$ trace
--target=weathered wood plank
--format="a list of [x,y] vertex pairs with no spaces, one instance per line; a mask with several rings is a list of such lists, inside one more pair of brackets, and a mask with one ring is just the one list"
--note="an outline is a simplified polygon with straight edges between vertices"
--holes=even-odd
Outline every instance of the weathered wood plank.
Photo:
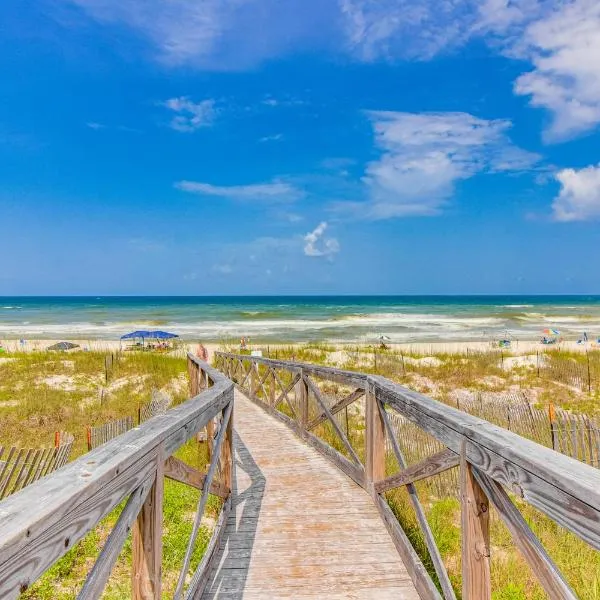
[[212,480],[215,474],[222,444],[225,438],[228,424],[233,411],[233,402],[230,402],[225,409],[220,428],[215,441],[213,458],[209,468],[199,500],[192,530],[188,543],[183,563],[179,576],[174,595],[174,600],[177,600],[182,597],[183,588],[187,575],[191,558],[193,552],[205,507],[208,499],[208,494]]
[[102,595],[115,563],[118,558],[131,527],[147,497],[153,483],[153,477],[149,477],[137,489],[133,491],[121,513],[118,520],[106,541],[95,563],[78,595],[78,600],[94,600]]
[[[365,394],[365,390],[362,389],[358,389],[341,399],[330,407],[330,411],[333,416],[345,408],[349,406],[359,399]],[[321,412],[321,415],[317,416],[307,424],[307,429],[312,430],[321,423],[327,420],[327,415]]]
[[[164,467],[164,476],[168,478],[190,486],[199,489],[203,488],[206,475],[198,470],[175,457],[171,456],[166,461]],[[227,498],[230,492],[229,487],[221,482],[213,481],[210,487],[210,493],[218,496],[222,498]]]
[[[438,577],[444,596],[445,600],[456,600],[456,596],[453,589],[447,570],[443,562],[430,526],[427,520],[425,512],[418,496],[416,486],[412,482],[406,484],[410,500],[412,504],[436,573]],[[394,453],[400,468],[406,469],[407,466],[406,461],[395,435],[388,416],[383,405],[378,402],[377,405],[381,415],[382,420],[389,436]],[[414,568],[420,569],[418,565]]]
[[219,548],[224,537],[226,524],[230,514],[232,505],[232,500],[230,496],[226,501],[223,506],[209,542],[202,558],[196,570],[185,595],[185,599],[199,599],[204,591],[210,575],[210,570],[216,558],[216,552]]
[[460,453],[462,445],[465,440],[468,461],[489,476],[517,493],[531,504],[599,550],[600,549],[600,471],[496,426],[377,376],[372,376],[379,399],[420,427],[455,452]]
[[157,464],[156,475],[149,493],[136,519],[132,533],[132,600],[160,600],[162,585],[162,533],[164,482],[163,470],[164,464],[164,453],[160,447],[157,454]]
[[366,400],[365,423],[366,428],[365,469],[365,474],[368,490],[372,494],[376,495],[374,488],[374,483],[385,477],[385,440],[386,430],[384,421],[378,407],[378,402],[373,389],[368,383],[365,392]]
[[556,566],[509,497],[502,486],[475,468],[474,474],[478,483],[497,510],[500,517],[511,533],[514,542],[524,556],[538,580],[551,600],[576,600],[577,596],[570,587]]
[[352,459],[357,465],[362,465],[361,460],[343,432],[333,417],[326,403],[322,397],[320,390],[309,377],[303,374],[303,379],[305,382],[320,406],[323,413],[325,413],[340,440],[350,455]]
[[445,449],[395,474],[375,483],[375,489],[378,493],[382,493],[394,488],[406,485],[438,474],[444,472],[449,469],[456,467],[460,464],[460,456],[450,449]]
[[488,499],[475,478],[473,467],[468,463],[465,450],[461,454],[461,521],[462,543],[462,588],[464,600],[491,600],[490,556],[489,543],[489,504]]

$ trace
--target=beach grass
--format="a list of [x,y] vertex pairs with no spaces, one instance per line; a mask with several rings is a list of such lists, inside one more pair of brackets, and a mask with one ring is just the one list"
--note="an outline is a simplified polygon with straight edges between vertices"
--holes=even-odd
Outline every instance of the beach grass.
[[[114,419],[130,416],[136,421],[138,408],[150,401],[153,390],[160,390],[172,397],[173,405],[189,398],[186,361],[181,358],[144,352],[133,352],[114,355],[98,352],[70,352],[35,352],[4,354],[0,363],[0,445],[26,447],[53,446],[55,431],[69,431],[76,437],[70,460],[86,452],[86,426],[106,423]],[[99,551],[119,516],[123,504],[115,509],[24,593],[23,598],[40,600],[71,599],[76,596]],[[173,594],[192,527],[199,491],[174,481],[166,480],[164,493],[163,586],[165,596]],[[103,598],[117,600],[130,596],[131,560],[131,542],[129,537],[107,585]],[[211,494],[190,565],[190,572],[198,565],[209,539],[222,502]],[[175,455],[200,470],[204,470],[208,459],[206,445],[190,440]]]

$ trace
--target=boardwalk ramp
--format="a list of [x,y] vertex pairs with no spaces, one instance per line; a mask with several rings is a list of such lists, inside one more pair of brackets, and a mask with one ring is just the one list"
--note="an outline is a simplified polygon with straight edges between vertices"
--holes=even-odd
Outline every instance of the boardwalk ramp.
[[297,438],[289,428],[252,403],[241,392],[236,392],[234,428],[235,467],[234,476],[234,501],[216,564],[211,573],[202,598],[262,599],[267,598],[313,599],[330,598],[417,600],[419,596],[369,495],[313,448]]

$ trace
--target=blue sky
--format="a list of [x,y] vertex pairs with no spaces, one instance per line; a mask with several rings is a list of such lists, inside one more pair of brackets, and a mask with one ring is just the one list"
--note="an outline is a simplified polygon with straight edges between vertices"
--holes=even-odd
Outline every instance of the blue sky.
[[598,293],[600,232],[600,4],[590,0],[287,0],[7,0],[0,7],[0,219],[3,252],[0,264],[0,294],[569,293]]

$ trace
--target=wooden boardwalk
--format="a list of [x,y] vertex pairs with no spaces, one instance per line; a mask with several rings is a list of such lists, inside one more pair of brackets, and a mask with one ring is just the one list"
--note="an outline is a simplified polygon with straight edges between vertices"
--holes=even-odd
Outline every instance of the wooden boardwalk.
[[235,408],[235,458],[233,507],[228,520],[221,548],[202,598],[246,599],[283,598],[307,599],[331,598],[415,600],[419,597],[372,500],[368,494],[317,452],[297,438],[290,429],[236,391]]

